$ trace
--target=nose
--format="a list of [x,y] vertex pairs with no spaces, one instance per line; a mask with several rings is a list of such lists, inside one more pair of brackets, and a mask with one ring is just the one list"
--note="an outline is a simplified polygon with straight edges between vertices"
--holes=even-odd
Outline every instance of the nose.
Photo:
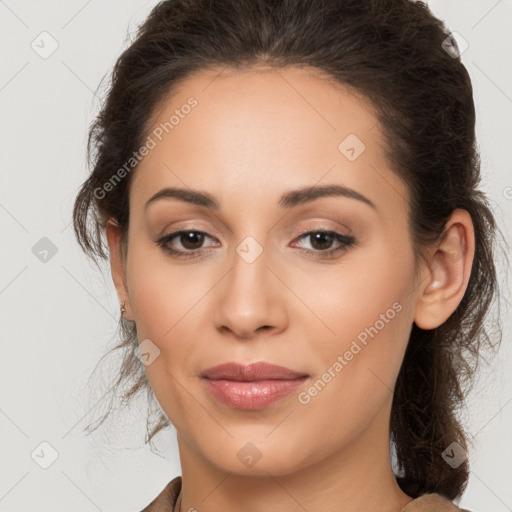
[[269,261],[264,250],[254,261],[248,262],[236,252],[233,258],[233,266],[216,289],[216,296],[212,297],[215,308],[213,319],[217,329],[240,339],[250,339],[266,331],[269,335],[280,332],[286,328],[287,322],[285,288],[281,280],[276,277],[276,271],[268,266]]

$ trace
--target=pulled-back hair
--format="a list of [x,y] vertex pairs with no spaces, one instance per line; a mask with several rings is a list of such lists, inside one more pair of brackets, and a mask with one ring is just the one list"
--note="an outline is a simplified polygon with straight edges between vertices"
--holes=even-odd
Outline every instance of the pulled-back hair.
[[[495,262],[496,224],[487,199],[479,189],[480,162],[475,140],[475,112],[471,80],[445,25],[421,1],[399,0],[166,0],[155,6],[113,68],[110,88],[89,133],[88,154],[91,173],[77,195],[73,215],[75,233],[82,248],[94,261],[108,258],[103,233],[108,218],[117,220],[125,249],[129,218],[129,189],[136,167],[107,194],[97,193],[142,144],[153,114],[179,83],[197,72],[227,68],[243,70],[262,66],[280,68],[291,66],[314,68],[323,76],[365,97],[377,115],[385,142],[385,151],[395,173],[405,182],[410,192],[410,228],[416,256],[421,257],[423,247],[440,242],[448,216],[457,208],[467,209],[473,221],[476,246],[472,270],[464,297],[452,315],[438,328],[423,331],[414,324],[394,392],[390,428],[398,470],[397,481],[404,492],[413,497],[433,491],[452,499],[459,498],[467,485],[469,470],[467,459],[454,469],[441,458],[444,451],[454,441],[467,451],[470,440],[457,416],[473,381],[482,350],[495,347],[484,321],[498,292]],[[133,353],[138,343],[135,323],[120,318],[120,343],[112,350],[121,350],[123,361],[113,388],[129,383],[123,401],[144,390],[155,403],[143,365]],[[170,423],[161,409],[148,427],[146,442]],[[495,335],[499,343],[501,331],[497,326]]]

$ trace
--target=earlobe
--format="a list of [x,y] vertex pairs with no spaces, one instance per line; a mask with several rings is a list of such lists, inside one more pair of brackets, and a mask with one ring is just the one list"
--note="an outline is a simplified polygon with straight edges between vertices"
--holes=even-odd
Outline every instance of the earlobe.
[[456,209],[445,226],[444,236],[438,246],[431,251],[426,272],[427,276],[420,282],[414,320],[415,324],[422,329],[428,330],[436,328],[446,321],[455,310],[461,301],[467,288],[474,257],[474,233],[472,221],[468,211]]
[[111,272],[112,277],[118,296],[121,306],[122,312],[122,314],[126,320],[132,318],[126,279],[125,264],[121,247],[121,234],[117,222],[110,218],[106,223],[105,232],[109,248]]

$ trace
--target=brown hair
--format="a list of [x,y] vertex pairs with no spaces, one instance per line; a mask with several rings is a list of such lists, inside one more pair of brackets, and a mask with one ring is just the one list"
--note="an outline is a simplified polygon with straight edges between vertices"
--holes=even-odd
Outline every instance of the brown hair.
[[[495,347],[483,323],[498,292],[494,256],[497,226],[485,195],[477,189],[480,181],[480,163],[475,141],[475,111],[470,77],[455,50],[446,51],[449,32],[421,1],[402,0],[167,0],[156,5],[137,32],[135,39],[116,61],[107,98],[89,132],[88,155],[92,171],[77,195],[73,215],[75,232],[82,249],[94,259],[108,257],[102,235],[108,217],[117,220],[125,249],[129,218],[129,188],[135,169],[106,194],[97,193],[141,145],[151,117],[162,100],[183,80],[201,70],[227,68],[244,70],[252,66],[309,66],[366,98],[377,113],[387,146],[386,151],[394,170],[410,188],[410,222],[416,254],[421,256],[421,247],[441,240],[447,219],[456,207],[469,211],[473,222],[477,248],[466,294],[453,314],[438,328],[426,331],[414,325],[394,392],[390,427],[399,471],[398,482],[404,492],[413,497],[433,491],[455,500],[467,486],[469,468],[467,460],[454,469],[442,459],[442,452],[454,441],[466,450],[469,439],[456,415],[474,378],[481,350]],[[155,404],[143,365],[133,352],[138,343],[135,323],[120,319],[121,342],[112,350],[121,350],[123,363],[112,389],[129,384],[122,397],[126,402],[135,394],[146,389],[151,406]],[[169,425],[167,417],[157,407],[155,421],[148,425],[147,443],[161,429]],[[496,328],[496,340],[501,341],[501,329]]]

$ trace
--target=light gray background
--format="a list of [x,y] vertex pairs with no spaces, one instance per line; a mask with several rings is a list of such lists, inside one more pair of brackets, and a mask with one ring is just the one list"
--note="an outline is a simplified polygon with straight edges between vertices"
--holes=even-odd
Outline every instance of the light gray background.
[[[138,511],[151,501],[171,478],[181,473],[173,428],[158,436],[158,445],[166,457],[161,459],[143,446],[145,421],[143,403],[90,438],[83,436],[84,416],[94,408],[102,390],[88,390],[87,378],[107,346],[112,346],[118,315],[118,301],[107,267],[102,277],[79,250],[70,223],[74,196],[86,175],[85,146],[88,127],[99,107],[93,92],[127,44],[127,36],[155,5],[155,1],[30,1],[0,0],[0,159],[1,163],[0,220],[2,230],[0,280],[1,333],[0,384],[0,510],[4,512],[49,511]],[[430,0],[430,8],[470,44],[462,56],[474,83],[477,112],[477,130],[484,172],[483,188],[492,198],[497,218],[509,241],[512,215],[512,70],[512,0]],[[512,511],[512,390],[510,337],[511,323],[507,317],[500,357],[483,369],[465,415],[469,431],[476,437],[476,448],[469,455],[472,466],[471,480],[460,505],[476,512]],[[46,30],[58,43],[58,50],[43,60],[30,46]],[[58,252],[44,264],[31,250],[44,237],[48,237]],[[48,442],[58,453],[58,459],[46,470],[37,463],[48,462],[52,452],[41,442]],[[504,287],[509,276],[500,276]]]

